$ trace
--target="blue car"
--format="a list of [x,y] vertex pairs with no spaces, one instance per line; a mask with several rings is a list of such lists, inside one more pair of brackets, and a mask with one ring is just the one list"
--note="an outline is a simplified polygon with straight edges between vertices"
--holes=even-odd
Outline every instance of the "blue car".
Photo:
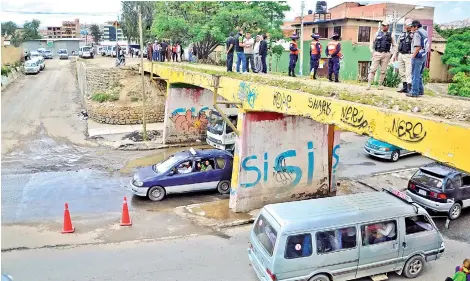
[[138,196],[147,197],[153,201],[160,201],[165,198],[168,194],[207,190],[214,189],[223,194],[229,194],[230,188],[233,160],[232,155],[227,151],[214,149],[200,150],[195,151],[192,147],[190,150],[179,152],[154,165],[138,169],[131,181],[131,188],[134,194]]
[[377,140],[373,138],[369,138],[369,140],[365,143],[364,147],[364,151],[368,154],[372,156],[393,161],[394,162],[398,161],[400,157],[411,154],[416,152],[406,150],[391,144]]

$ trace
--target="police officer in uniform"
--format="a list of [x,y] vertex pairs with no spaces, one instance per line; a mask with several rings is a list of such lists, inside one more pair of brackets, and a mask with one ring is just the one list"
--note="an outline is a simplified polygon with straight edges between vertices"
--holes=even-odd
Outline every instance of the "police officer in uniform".
[[379,64],[381,69],[380,72],[378,88],[380,90],[384,89],[382,85],[384,80],[386,71],[391,58],[391,53],[393,53],[396,45],[394,38],[389,31],[389,22],[386,20],[382,22],[382,30],[378,31],[375,35],[374,40],[371,41],[370,47],[370,51],[373,53],[371,66],[369,70],[368,81],[368,85],[366,90],[370,90],[372,81],[373,81]]
[[334,33],[332,37],[333,41],[330,41],[327,45],[325,52],[329,60],[328,61],[328,79],[332,82],[333,82],[332,77],[333,72],[335,76],[335,82],[339,82],[340,59],[341,57],[342,59],[342,54],[340,53],[341,49],[341,45],[339,41],[340,40],[340,36],[336,33]]
[[312,76],[313,80],[317,78],[317,72],[319,65],[319,61],[321,57],[321,53],[322,47],[319,41],[320,36],[317,34],[313,34],[310,36],[314,39],[311,41],[310,50],[310,55],[311,53],[310,62],[310,72]]
[[298,58],[299,51],[298,48],[296,41],[299,37],[295,34],[289,37],[293,40],[292,41],[290,44],[290,54],[289,59],[290,57],[289,66],[289,76],[296,77],[295,73],[295,69]]
[[399,72],[403,86],[398,92],[403,93],[408,93],[411,89],[411,58],[412,48],[411,46],[413,38],[413,34],[411,31],[412,19],[405,20],[405,25],[406,31],[402,32],[398,40],[398,48],[396,52],[393,57],[393,61],[398,60],[399,68]]

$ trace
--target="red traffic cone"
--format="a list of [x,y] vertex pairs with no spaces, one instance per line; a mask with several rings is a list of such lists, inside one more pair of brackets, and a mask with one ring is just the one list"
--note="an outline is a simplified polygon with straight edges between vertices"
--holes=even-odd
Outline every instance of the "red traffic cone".
[[73,233],[75,230],[72,225],[72,223],[68,207],[68,203],[65,203],[64,220],[63,228],[62,232],[63,234],[68,233]]
[[120,225],[123,226],[128,226],[132,225],[132,223],[130,217],[128,208],[127,199],[125,196],[124,198],[122,210],[122,216]]

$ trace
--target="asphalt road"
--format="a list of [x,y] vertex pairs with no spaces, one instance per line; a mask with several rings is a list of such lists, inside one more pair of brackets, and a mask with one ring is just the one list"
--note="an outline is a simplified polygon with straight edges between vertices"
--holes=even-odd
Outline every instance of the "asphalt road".
[[[15,280],[47,280],[51,281],[74,280],[98,280],[102,281],[123,280],[148,281],[152,280],[165,281],[181,281],[185,280],[208,281],[258,281],[249,263],[246,250],[248,246],[249,225],[228,230],[223,236],[206,235],[193,237],[147,242],[128,242],[117,244],[92,245],[70,248],[54,248],[2,253],[2,271],[13,276]],[[422,275],[414,280],[421,281],[443,281],[445,277],[451,274],[456,265],[460,264],[469,252],[469,244],[450,240],[446,240],[446,253],[440,260],[427,264]],[[408,280],[391,272],[389,281]],[[371,279],[363,278],[357,280],[364,281]]]

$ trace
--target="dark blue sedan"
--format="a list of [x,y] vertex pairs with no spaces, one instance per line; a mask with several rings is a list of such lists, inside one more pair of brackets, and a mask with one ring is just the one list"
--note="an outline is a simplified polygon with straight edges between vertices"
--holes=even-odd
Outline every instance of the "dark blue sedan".
[[138,196],[147,197],[153,201],[159,201],[165,198],[166,194],[179,193],[214,189],[223,194],[228,194],[230,191],[230,185],[232,170],[233,159],[231,154],[227,151],[214,149],[200,150],[194,150],[192,147],[190,150],[179,152],[154,165],[138,169],[131,181],[131,188],[134,194]]

